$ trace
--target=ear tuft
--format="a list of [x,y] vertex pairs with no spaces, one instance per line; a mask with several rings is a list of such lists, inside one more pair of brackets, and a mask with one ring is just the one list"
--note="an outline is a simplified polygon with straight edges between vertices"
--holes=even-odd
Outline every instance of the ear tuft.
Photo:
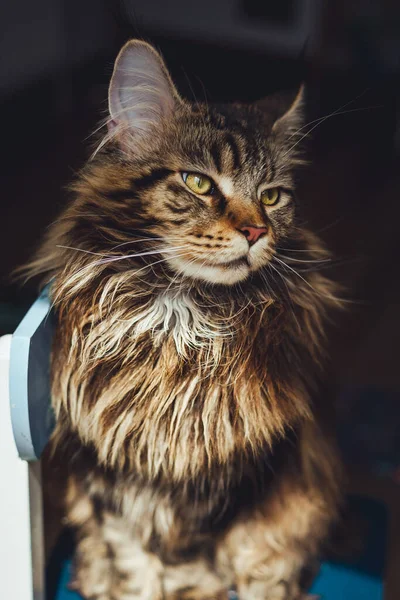
[[292,133],[297,130],[303,125],[304,119],[305,86],[302,83],[294,99],[285,111],[275,122],[273,126],[273,131],[280,132]]
[[146,42],[131,39],[121,50],[116,60],[109,88],[109,109],[111,120],[109,127],[129,128],[133,134],[144,136],[151,130],[173,114],[176,104],[181,101],[163,60],[156,50]]

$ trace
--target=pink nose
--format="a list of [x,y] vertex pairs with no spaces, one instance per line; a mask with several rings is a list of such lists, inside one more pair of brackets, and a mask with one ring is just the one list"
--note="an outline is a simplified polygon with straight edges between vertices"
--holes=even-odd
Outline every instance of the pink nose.
[[243,226],[245,227],[240,228],[240,230],[245,236],[250,245],[252,245],[257,242],[257,241],[262,235],[266,234],[268,230],[267,227],[247,226]]

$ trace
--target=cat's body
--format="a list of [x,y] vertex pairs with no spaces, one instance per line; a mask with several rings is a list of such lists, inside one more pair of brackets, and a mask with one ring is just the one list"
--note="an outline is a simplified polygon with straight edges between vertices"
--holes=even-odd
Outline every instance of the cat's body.
[[69,520],[78,529],[76,584],[86,599],[111,600],[224,597],[235,586],[242,600],[296,599],[301,569],[315,556],[337,511],[339,467],[332,445],[321,430],[311,399],[323,358],[324,323],[327,310],[336,304],[331,283],[312,267],[298,275],[296,261],[309,267],[327,257],[315,236],[297,226],[293,196],[293,169],[297,159],[292,147],[296,105],[281,115],[272,104],[267,114],[255,107],[224,107],[190,106],[179,99],[158,56],[146,44],[135,42],[125,48],[118,60],[110,91],[110,140],[88,165],[75,186],[76,199],[51,232],[30,272],[48,272],[59,320],[53,354],[53,403],[58,421],[52,444],[70,460]]

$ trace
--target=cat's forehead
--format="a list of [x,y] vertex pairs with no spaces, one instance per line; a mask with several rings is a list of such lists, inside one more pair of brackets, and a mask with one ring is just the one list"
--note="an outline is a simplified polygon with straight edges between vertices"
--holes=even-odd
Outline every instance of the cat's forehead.
[[209,107],[203,110],[195,109],[182,120],[178,146],[178,150],[183,160],[187,160],[191,167],[215,172],[225,180],[237,179],[248,176],[252,177],[263,169],[267,169],[271,159],[272,153],[266,132],[258,115],[244,108],[228,107]]

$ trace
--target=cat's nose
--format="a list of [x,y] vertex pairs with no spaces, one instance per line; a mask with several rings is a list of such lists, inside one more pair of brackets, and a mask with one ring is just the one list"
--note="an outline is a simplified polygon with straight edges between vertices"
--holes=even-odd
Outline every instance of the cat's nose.
[[263,226],[244,226],[239,229],[240,232],[244,234],[249,244],[252,245],[257,242],[259,238],[267,233],[268,228]]

